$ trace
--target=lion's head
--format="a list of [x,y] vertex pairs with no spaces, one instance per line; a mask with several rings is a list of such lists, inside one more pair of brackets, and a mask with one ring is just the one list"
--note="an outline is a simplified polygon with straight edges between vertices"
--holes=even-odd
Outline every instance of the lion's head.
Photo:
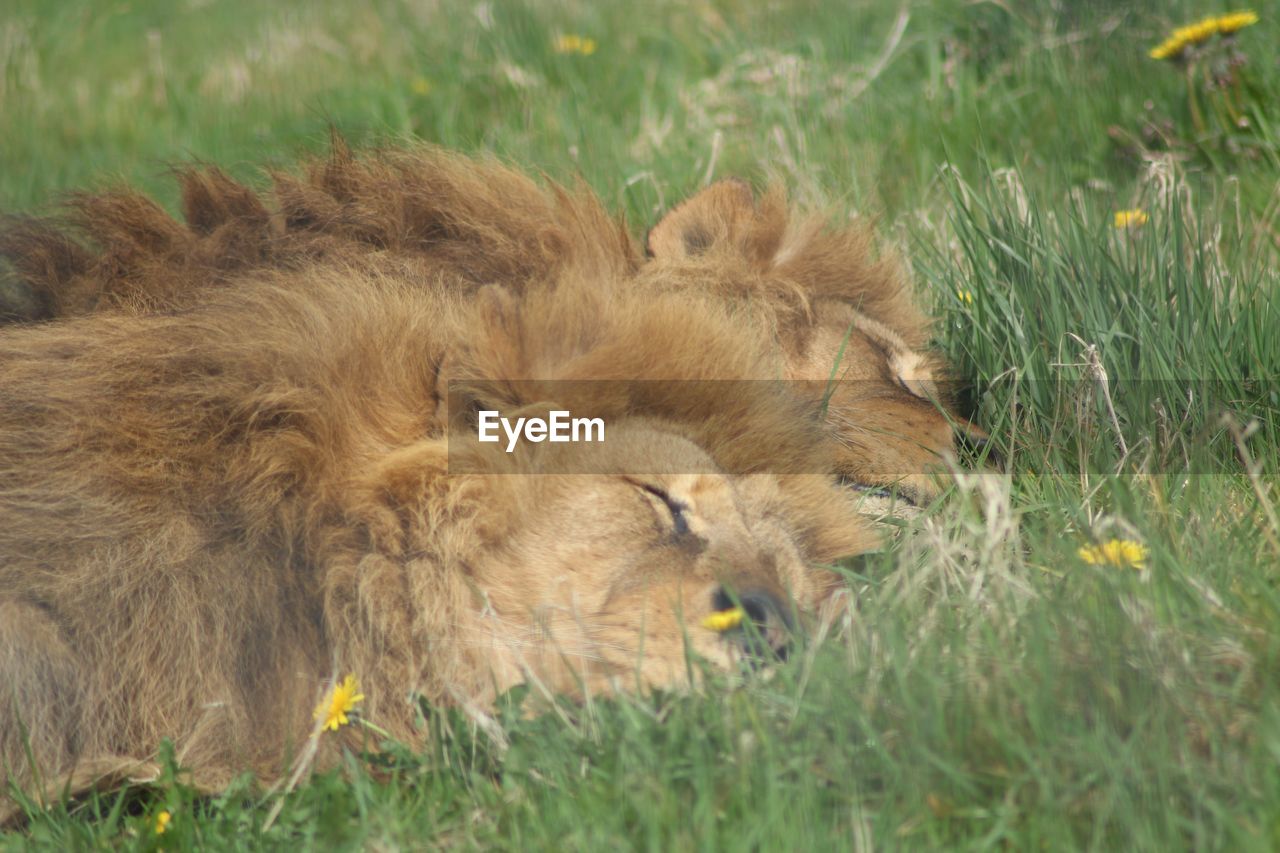
[[782,352],[787,378],[810,387],[809,393],[822,398],[827,432],[838,447],[835,469],[849,484],[876,499],[893,493],[910,504],[922,505],[938,495],[947,471],[945,461],[960,446],[981,446],[986,434],[955,412],[945,364],[928,349],[930,322],[915,304],[901,261],[886,250],[878,253],[870,230],[853,225],[831,230],[819,218],[792,216],[780,191],[771,192],[758,202],[745,182],[728,180],[716,183],[674,208],[650,231],[647,242],[651,261],[635,276],[640,287],[666,292],[675,291],[730,306],[763,337],[774,339]]
[[[598,287],[595,278],[566,275],[560,286],[517,298],[497,287],[463,303],[465,334],[440,365],[436,383],[448,387],[435,417],[447,434],[407,444],[361,474],[355,495],[381,550],[416,555],[405,571],[439,575],[441,566],[466,567],[457,597],[467,612],[457,650],[473,657],[460,668],[479,678],[474,695],[486,695],[531,676],[554,690],[582,694],[639,686],[670,686],[688,681],[696,657],[722,667],[784,655],[794,631],[839,579],[821,567],[877,546],[877,538],[861,519],[858,501],[830,475],[830,448],[805,401],[787,383],[722,381],[719,376],[763,374],[774,357],[747,340],[729,314],[713,310],[690,313],[681,297]],[[608,438],[601,443],[483,443],[477,432],[478,411],[496,411],[511,419],[545,417],[558,409],[601,419]],[[746,617],[734,630],[719,632],[701,627],[708,615],[737,609]],[[446,515],[456,521],[446,529],[432,523]]]
[[[820,565],[866,549],[875,541],[854,520],[855,505],[827,477],[797,477],[784,484],[769,474],[735,475],[718,472],[714,461],[681,430],[662,423],[622,421],[612,428],[605,445],[588,449],[539,448],[516,460],[496,460],[502,475],[483,475],[485,508],[476,508],[476,520],[492,531],[486,544],[467,557],[475,604],[462,643],[481,649],[495,687],[500,688],[533,677],[553,691],[578,695],[684,684],[700,670],[697,658],[726,669],[785,657],[803,614],[810,611],[830,582]],[[746,616],[742,624],[723,632],[704,627],[708,616],[737,609]],[[607,474],[542,474],[579,468],[620,472]]]

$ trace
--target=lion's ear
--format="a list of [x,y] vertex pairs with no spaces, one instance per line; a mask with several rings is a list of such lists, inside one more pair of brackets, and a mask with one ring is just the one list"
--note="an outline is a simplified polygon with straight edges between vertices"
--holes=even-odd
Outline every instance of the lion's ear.
[[756,213],[755,199],[751,187],[741,179],[727,179],[715,183],[678,205],[661,219],[650,231],[647,238],[647,253],[658,260],[677,260],[703,254],[716,245],[738,240],[748,231]]

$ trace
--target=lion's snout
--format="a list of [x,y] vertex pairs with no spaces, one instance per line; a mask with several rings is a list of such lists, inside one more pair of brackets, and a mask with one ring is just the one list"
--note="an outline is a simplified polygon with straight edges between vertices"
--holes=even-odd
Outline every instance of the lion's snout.
[[723,631],[727,639],[737,644],[746,661],[753,666],[786,660],[797,637],[797,623],[786,600],[776,593],[763,588],[751,588],[738,591],[720,586],[713,595],[713,611],[717,613],[731,613],[740,610],[742,619],[730,630]]

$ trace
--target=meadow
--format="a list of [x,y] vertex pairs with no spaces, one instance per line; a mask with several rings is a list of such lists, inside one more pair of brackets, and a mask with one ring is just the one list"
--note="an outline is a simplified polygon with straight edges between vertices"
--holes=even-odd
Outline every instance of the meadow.
[[936,334],[1000,456],[1001,475],[969,474],[883,550],[844,567],[857,607],[768,679],[685,694],[623,698],[526,718],[512,695],[482,724],[457,710],[429,709],[429,749],[351,757],[345,772],[317,775],[286,794],[241,784],[211,799],[195,795],[172,760],[159,784],[32,812],[26,826],[0,835],[1,849],[330,849],[424,847],[523,849],[1278,849],[1280,841],[1280,187],[1280,6],[1256,3],[1257,23],[1207,37],[1179,59],[1150,56],[1177,27],[1235,10],[1214,0],[1151,2],[904,0],[660,0],[641,6],[619,2],[130,0],[6,0],[0,15],[0,211],[47,211],[64,191],[128,181],[174,204],[171,164],[208,160],[249,181],[327,145],[333,128],[357,148],[419,139],[502,158],[561,180],[584,179],[641,234],[667,207],[720,176],[782,182],[799,202],[870,222],[909,258],[922,299],[939,317]]

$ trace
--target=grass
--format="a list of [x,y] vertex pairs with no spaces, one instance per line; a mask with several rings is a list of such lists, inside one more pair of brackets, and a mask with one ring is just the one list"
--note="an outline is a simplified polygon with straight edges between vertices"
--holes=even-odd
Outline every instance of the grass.
[[[849,570],[857,611],[769,681],[699,695],[627,698],[528,719],[502,708],[492,735],[455,710],[432,709],[427,752],[393,751],[388,779],[354,756],[347,772],[316,777],[278,802],[244,784],[210,800],[194,796],[175,766],[159,785],[34,814],[27,828],[0,836],[3,848],[332,848],[422,846],[625,849],[959,848],[1070,849],[1275,849],[1280,839],[1280,529],[1276,522],[1280,351],[1277,279],[1280,141],[1280,16],[1267,13],[1236,40],[1249,59],[1230,101],[1174,68],[1145,55],[1172,27],[1224,9],[1215,3],[847,2],[658,2],[642,15],[621,2],[491,3],[116,2],[11,0],[0,14],[0,208],[34,210],[71,188],[128,180],[173,203],[165,165],[195,158],[223,163],[242,178],[324,145],[331,124],[358,145],[416,136],[468,151],[490,151],[561,178],[580,175],[639,228],[713,176],[783,180],[800,200],[879,220],[885,237],[906,247],[922,291],[939,314],[938,345],[952,357],[1012,476],[966,478],[889,550]],[[1113,538],[1146,543],[1144,569],[1083,563],[1076,549]],[[562,32],[595,39],[592,55],[554,51]],[[1151,218],[1139,228],[1115,229],[1112,213],[1140,206]],[[152,829],[161,810],[173,816],[164,836]]]

